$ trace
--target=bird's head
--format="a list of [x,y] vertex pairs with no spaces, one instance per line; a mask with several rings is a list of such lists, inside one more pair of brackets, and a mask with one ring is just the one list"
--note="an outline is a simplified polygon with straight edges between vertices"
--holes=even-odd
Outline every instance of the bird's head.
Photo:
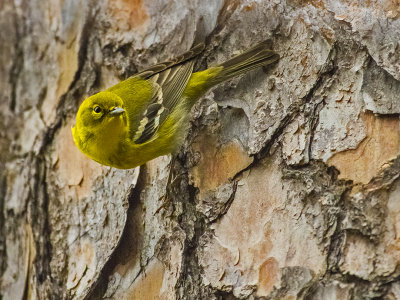
[[102,128],[109,123],[115,120],[124,115],[125,111],[123,107],[123,103],[120,97],[113,93],[107,92],[101,92],[84,100],[79,109],[77,115],[77,124],[82,125],[90,129],[94,129],[98,127]]
[[85,153],[89,151],[91,152],[95,149],[90,150],[90,148],[99,148],[110,146],[115,142],[121,138],[121,134],[126,130],[126,114],[122,100],[118,95],[109,92],[103,91],[84,100],[77,113],[76,124],[72,129],[75,144]]

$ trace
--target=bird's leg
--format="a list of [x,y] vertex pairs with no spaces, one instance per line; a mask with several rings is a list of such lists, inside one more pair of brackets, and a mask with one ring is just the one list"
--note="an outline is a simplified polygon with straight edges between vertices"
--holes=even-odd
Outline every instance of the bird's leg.
[[158,208],[154,214],[155,215],[170,202],[171,198],[172,191],[173,185],[178,181],[176,180],[180,177],[179,175],[174,178],[173,179],[174,164],[176,159],[175,155],[171,160],[170,164],[169,166],[170,170],[166,187],[166,193],[159,198],[159,201],[162,201],[162,203],[160,207]]

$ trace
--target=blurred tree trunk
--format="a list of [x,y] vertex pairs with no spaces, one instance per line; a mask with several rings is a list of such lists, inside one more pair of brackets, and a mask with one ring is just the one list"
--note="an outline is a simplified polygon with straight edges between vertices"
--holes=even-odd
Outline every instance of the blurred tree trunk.
[[[368,299],[373,298],[400,299],[400,181],[400,128],[400,9],[397,0],[346,1],[342,0],[190,0],[117,0],[111,1],[1,0],[0,10],[0,299],[259,299]],[[86,97],[112,85],[148,66],[180,54],[190,48],[199,30],[200,19],[204,24],[208,47],[197,63],[197,69],[216,65],[260,41],[269,40],[282,59],[273,67],[252,72],[222,85],[207,94],[194,108],[187,139],[171,164],[171,157],[161,157],[133,170],[119,170],[102,166],[84,157],[73,144],[70,128],[80,103]],[[167,188],[169,193],[165,206],[161,208]],[[173,178],[167,187],[170,171]]]

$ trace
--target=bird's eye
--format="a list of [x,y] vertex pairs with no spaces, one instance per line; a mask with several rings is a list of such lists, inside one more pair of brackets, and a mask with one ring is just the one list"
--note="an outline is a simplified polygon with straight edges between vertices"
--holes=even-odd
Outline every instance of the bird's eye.
[[94,110],[95,113],[100,113],[102,110],[100,106],[95,106],[93,110]]

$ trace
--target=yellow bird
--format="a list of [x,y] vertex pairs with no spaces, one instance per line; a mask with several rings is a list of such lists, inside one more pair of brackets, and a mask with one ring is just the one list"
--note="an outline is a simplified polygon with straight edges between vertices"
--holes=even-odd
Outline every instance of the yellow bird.
[[195,102],[213,86],[233,77],[256,68],[274,63],[279,60],[279,55],[267,48],[267,43],[263,42],[241,54],[215,67],[203,71],[192,73],[196,56],[200,54],[204,48],[204,44],[198,44],[189,51],[174,60],[158,64],[84,100],[77,113],[76,124],[72,129],[73,139],[78,148],[89,157],[101,164],[123,169],[133,168],[157,157],[175,151],[183,142],[187,129],[190,111]]

